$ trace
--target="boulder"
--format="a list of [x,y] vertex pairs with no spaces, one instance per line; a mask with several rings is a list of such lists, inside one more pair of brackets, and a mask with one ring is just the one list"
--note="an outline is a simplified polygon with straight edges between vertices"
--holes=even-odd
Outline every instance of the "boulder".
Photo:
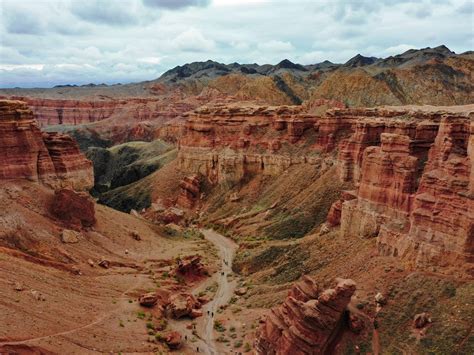
[[200,310],[194,309],[192,309],[189,315],[190,317],[194,319],[195,318],[201,317],[203,314],[204,313]]
[[170,349],[175,350],[180,348],[182,344],[182,336],[179,332],[175,331],[172,331],[167,333],[164,337],[164,341],[165,343]]
[[73,230],[66,229],[61,232],[61,241],[64,243],[71,244],[78,243],[82,235],[80,233]]
[[61,189],[56,191],[52,203],[52,213],[67,225],[76,229],[83,227],[91,227],[96,223],[94,202],[90,196],[84,193],[79,193],[69,189]]
[[422,313],[418,314],[417,313],[414,317],[413,324],[415,328],[420,329],[425,327],[432,322],[431,318],[429,313],[425,312]]
[[139,304],[145,307],[154,307],[157,303],[159,299],[158,295],[156,293],[150,292],[152,293],[148,293],[141,295],[139,298]]
[[193,275],[198,276],[205,274],[205,269],[201,262],[201,256],[197,255],[192,256],[188,256],[183,258],[178,258],[176,268],[175,273],[180,275],[187,276]]
[[382,293],[378,292],[375,296],[374,299],[375,297],[375,302],[380,305],[384,305],[388,302],[387,301],[385,297]]
[[100,260],[102,261],[99,261],[98,265],[106,269],[108,269],[110,266],[110,262],[108,260],[104,259]]
[[240,287],[235,290],[235,294],[241,296],[242,296],[246,294],[248,290],[246,287]]
[[177,319],[184,317],[191,317],[193,310],[201,307],[200,303],[196,299],[193,295],[186,293],[178,293],[170,296],[169,298],[169,302],[166,306],[166,314],[170,317]]

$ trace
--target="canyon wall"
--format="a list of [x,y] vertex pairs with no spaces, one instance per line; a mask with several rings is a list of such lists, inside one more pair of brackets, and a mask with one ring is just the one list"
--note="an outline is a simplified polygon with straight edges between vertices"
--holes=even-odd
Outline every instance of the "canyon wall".
[[130,121],[143,121],[159,119],[165,122],[178,116],[196,107],[195,102],[187,102],[179,97],[175,96],[165,98],[136,98],[132,97],[124,99],[94,99],[86,100],[33,98],[33,97],[12,96],[8,99],[25,101],[33,112],[36,119],[40,126],[59,125],[76,125],[92,123],[108,119],[112,117],[125,118]]
[[321,164],[325,163],[317,152],[306,148],[311,144],[308,139],[302,139],[306,131],[311,131],[318,117],[303,112],[302,106],[252,106],[222,105],[211,107],[202,107],[189,114],[188,119],[184,126],[179,145],[178,161],[181,169],[206,176],[213,183],[219,183],[224,182],[235,183],[252,174],[275,175],[281,174],[289,167],[296,164],[310,164],[321,169]]
[[[376,237],[380,254],[403,257],[421,268],[428,265],[469,267],[473,260],[474,236],[474,196],[472,192],[472,138],[473,106],[462,109],[454,108],[442,111],[420,112],[412,109],[387,111],[379,109],[377,115],[359,112],[360,117],[353,122],[353,133],[339,143],[338,166],[341,180],[353,182],[355,190],[348,193],[354,197],[348,199],[347,194],[334,204],[328,219],[328,224],[333,226],[340,223],[342,235],[354,234],[364,237]],[[354,110],[347,110],[349,120],[353,119]]]
[[328,225],[334,227],[340,225],[341,234],[376,237],[380,254],[402,257],[418,266],[431,265],[464,265],[473,259],[474,208],[473,203],[473,118],[474,106],[444,107],[393,107],[345,109],[338,107],[331,109],[322,117],[307,113],[304,106],[217,105],[210,107],[204,106],[188,114],[188,119],[180,128],[178,161],[180,169],[186,172],[203,176],[211,183],[238,183],[255,174],[274,176],[285,173],[291,165],[307,164],[316,170],[325,171],[328,167],[336,165],[338,175],[334,176],[353,188],[342,193],[329,212]]
[[32,112],[25,103],[20,101],[0,100],[0,180],[26,179],[55,187],[69,187],[79,190],[87,190],[93,187],[93,174],[92,163],[80,152],[76,142],[68,135],[53,133],[42,133],[37,125]]

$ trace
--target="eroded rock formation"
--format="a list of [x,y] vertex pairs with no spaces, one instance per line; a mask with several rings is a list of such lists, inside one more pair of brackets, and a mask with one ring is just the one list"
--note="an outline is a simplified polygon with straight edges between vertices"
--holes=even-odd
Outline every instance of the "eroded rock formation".
[[179,152],[178,159],[181,169],[205,176],[213,183],[224,182],[238,182],[246,176],[251,174],[278,175],[292,165],[297,164],[308,164],[317,165],[322,161],[319,157],[303,152],[291,154],[291,149],[300,147],[308,143],[302,138],[305,133],[312,130],[317,117],[304,112],[302,106],[279,106],[272,107],[248,105],[220,105],[212,107],[203,107],[190,114],[185,126],[185,132],[179,141]]
[[259,174],[277,176],[296,164],[309,164],[320,172],[335,164],[340,178],[350,190],[343,193],[328,212],[327,227],[341,226],[341,233],[377,238],[380,252],[384,254],[404,257],[420,266],[428,264],[452,265],[473,259],[473,167],[472,106],[437,108],[430,107],[332,108],[322,117],[307,113],[304,106],[287,106],[273,107],[249,105],[219,105],[197,109],[191,113],[180,134],[178,159],[181,170],[204,176],[212,183],[238,183],[247,177]]
[[332,349],[332,340],[337,332],[344,328],[344,314],[354,292],[356,288],[354,281],[347,279],[338,279],[334,289],[328,289],[320,292],[314,281],[306,277],[294,286],[283,304],[273,308],[263,321],[258,330],[255,345],[256,353],[261,354],[273,354],[277,355],[290,354],[300,355],[307,354],[322,354],[329,353]]
[[193,208],[196,203],[200,197],[200,181],[198,175],[192,175],[184,178],[180,183],[180,191],[179,195],[177,199],[177,204],[185,208]]
[[53,163],[57,177],[60,181],[76,190],[90,190],[94,185],[94,180],[92,163],[81,153],[75,140],[69,136],[70,135],[53,132],[48,133],[43,133],[43,139]]
[[96,223],[95,212],[95,206],[93,200],[85,193],[79,193],[69,189],[60,189],[55,192],[51,210],[53,214],[71,228],[91,227]]
[[[337,217],[340,209],[341,233],[358,235],[366,237],[377,237],[379,250],[382,254],[404,257],[418,266],[435,265],[441,266],[464,265],[473,260],[474,240],[474,199],[472,188],[472,108],[467,107],[463,112],[442,111],[430,112],[418,112],[410,110],[379,110],[374,117],[360,117],[353,126],[355,132],[340,143],[339,168],[341,179],[352,182],[356,187],[357,198],[345,202],[341,200],[334,205],[327,222],[337,226]],[[387,117],[383,121],[378,116]]]
[[74,140],[67,135],[52,133],[42,133],[36,124],[32,111],[21,101],[0,100],[0,179],[26,179],[55,187],[69,187],[79,190],[87,190],[93,186],[93,176],[92,165],[79,150]]
[[41,126],[58,125],[75,125],[92,123],[104,120],[114,116],[127,115],[129,120],[138,121],[151,120],[159,118],[165,121],[176,117],[194,108],[194,104],[181,101],[179,97],[174,96],[166,100],[158,98],[138,98],[132,97],[121,99],[81,99],[83,100],[39,98],[18,96],[13,96],[9,99],[24,101],[34,113],[36,119]]

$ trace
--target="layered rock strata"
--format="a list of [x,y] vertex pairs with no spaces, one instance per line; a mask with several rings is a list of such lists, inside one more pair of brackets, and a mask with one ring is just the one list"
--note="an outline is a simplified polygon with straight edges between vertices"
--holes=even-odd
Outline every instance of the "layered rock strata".
[[47,133],[43,133],[43,139],[53,163],[57,177],[60,181],[76,190],[90,190],[94,185],[93,167],[91,162],[82,154],[76,141],[68,135],[55,132],[51,132]]
[[344,328],[346,320],[344,316],[347,307],[356,288],[356,284],[352,280],[346,279],[338,279],[334,289],[328,289],[320,292],[314,282],[306,276],[301,282],[295,285],[282,305],[273,308],[263,321],[257,331],[255,346],[256,354],[273,354],[277,355],[290,354],[298,355],[309,354],[323,354],[330,353],[333,349],[332,341],[340,330]]
[[225,182],[238,182],[248,175],[254,174],[275,175],[279,174],[292,165],[306,163],[316,165],[320,162],[319,158],[310,154],[293,154],[284,151],[286,147],[296,147],[304,144],[301,139],[306,132],[312,129],[317,116],[310,115],[303,112],[300,106],[291,106],[270,107],[262,106],[231,106],[202,107],[190,114],[185,126],[183,135],[179,141],[179,149],[178,160],[181,169],[206,176],[212,183]]
[[[403,116],[399,114],[384,122],[372,119],[355,123],[355,132],[341,144],[342,149],[339,155],[341,178],[355,183],[357,198],[335,206],[329,218],[332,222],[338,219],[334,217],[337,208],[341,210],[341,233],[377,238],[381,254],[405,257],[417,266],[436,265],[440,266],[455,265],[469,266],[466,262],[473,262],[474,236],[474,197],[472,193],[472,119],[469,108],[465,113],[447,112],[421,113],[406,112]],[[367,127],[373,127],[374,137],[370,137]]]
[[423,266],[428,264],[445,265],[463,264],[467,262],[474,262],[474,195],[472,191],[472,173],[474,157],[473,146],[473,118],[450,116],[446,116],[442,119],[438,135],[429,152],[428,159],[417,189],[412,196],[408,208],[409,214],[408,233],[401,233],[386,226],[381,227],[378,244],[381,252],[390,255],[412,255],[417,265]]
[[220,105],[211,107],[203,107],[189,114],[188,120],[180,130],[178,162],[181,169],[187,172],[204,176],[212,183],[236,183],[256,174],[275,176],[285,172],[291,165],[308,164],[321,171],[332,165],[336,164],[339,179],[353,189],[343,193],[330,209],[327,221],[329,227],[341,226],[341,233],[377,238],[381,254],[403,257],[417,265],[455,265],[473,259],[473,150],[473,105],[458,107],[395,107],[342,109],[338,107],[331,109],[322,117],[306,112],[304,106],[284,106],[276,107],[245,105]]
[[55,187],[71,187],[78,190],[87,190],[93,186],[93,176],[92,165],[79,150],[74,140],[66,135],[42,133],[35,122],[32,111],[21,101],[0,100],[0,180],[26,179]]
[[113,117],[118,117],[126,115],[129,120],[136,121],[143,121],[159,119],[165,121],[176,117],[187,111],[191,110],[197,106],[194,102],[187,102],[175,96],[164,98],[138,98],[132,97],[124,99],[96,99],[92,100],[52,99],[47,99],[17,96],[14,96],[9,99],[24,101],[30,108],[33,112],[36,119],[41,126],[58,125],[75,125],[92,123],[104,120]]
[[193,208],[196,203],[200,197],[200,181],[198,175],[192,175],[184,178],[179,184],[180,188],[180,192],[177,199],[177,205],[190,209]]

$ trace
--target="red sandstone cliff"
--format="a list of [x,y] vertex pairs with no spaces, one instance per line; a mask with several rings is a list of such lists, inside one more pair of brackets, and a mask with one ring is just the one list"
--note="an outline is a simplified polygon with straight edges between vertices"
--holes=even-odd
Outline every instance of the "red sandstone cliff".
[[[311,164],[317,166],[322,162],[320,158],[307,149],[308,141],[301,138],[308,132],[312,131],[318,117],[304,112],[302,106],[287,106],[222,105],[210,107],[203,107],[192,112],[184,126],[181,138],[179,142],[179,152],[178,159],[181,169],[206,176],[213,183],[226,181],[231,182],[238,182],[247,174],[261,173],[265,175],[277,175],[286,170],[289,166],[297,164]],[[300,150],[299,154],[292,150]]]
[[[327,220],[330,225],[341,223],[341,234],[355,234],[366,237],[376,237],[381,254],[403,257],[418,266],[435,265],[441,266],[458,265],[469,268],[469,262],[473,262],[474,236],[474,197],[472,193],[472,113],[472,108],[467,107],[464,112],[439,111],[431,112],[418,112],[411,109],[386,110],[362,111],[347,110],[344,114],[353,122],[350,135],[340,143],[339,164],[340,178],[354,183],[356,199],[336,201]],[[354,112],[359,117],[354,120]]]
[[245,176],[257,174],[276,175],[283,173],[293,164],[308,164],[322,171],[335,164],[341,180],[354,186],[354,190],[346,192],[331,208],[327,221],[330,226],[341,224],[341,232],[377,238],[380,253],[406,258],[417,265],[453,265],[473,259],[473,188],[472,155],[472,106],[439,108],[427,107],[389,107],[369,109],[331,109],[322,117],[305,112],[305,108],[300,106],[219,105],[200,108],[189,114],[188,121],[180,127],[178,163],[183,171],[204,176],[212,183],[241,181]]
[[281,355],[292,354],[296,355],[313,354],[325,354],[331,351],[331,343],[336,333],[344,327],[344,313],[356,288],[355,283],[351,280],[339,279],[335,288],[320,292],[313,280],[305,276],[299,283],[295,284],[283,304],[273,308],[263,321],[258,330],[255,346],[257,354],[268,354]]
[[79,150],[77,145],[73,139],[66,135],[54,133],[42,133],[36,124],[32,112],[25,103],[18,101],[0,100],[0,180],[27,179],[55,187],[71,187],[77,190],[86,190],[93,187],[93,174],[92,165]]

